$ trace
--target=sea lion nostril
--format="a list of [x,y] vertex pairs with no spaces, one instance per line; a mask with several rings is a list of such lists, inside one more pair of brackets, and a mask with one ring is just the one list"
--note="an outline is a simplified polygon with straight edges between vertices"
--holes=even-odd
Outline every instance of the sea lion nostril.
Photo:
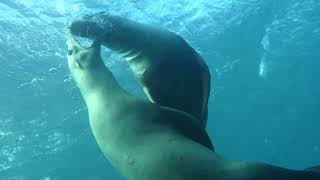
[[68,55],[72,55],[73,51],[74,50],[68,50]]

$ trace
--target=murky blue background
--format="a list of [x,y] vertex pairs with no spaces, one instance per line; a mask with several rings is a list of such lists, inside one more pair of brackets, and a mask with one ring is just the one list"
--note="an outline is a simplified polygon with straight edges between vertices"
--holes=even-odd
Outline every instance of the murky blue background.
[[[320,0],[163,0],[159,1],[143,0],[37,0],[0,0],[0,180],[89,180],[121,179],[111,167],[100,152],[90,131],[85,105],[79,92],[71,78],[66,64],[66,24],[86,13],[105,11],[139,21],[166,28],[183,36],[204,58],[210,68],[213,79],[209,110],[208,131],[214,142],[217,152],[232,160],[253,161],[261,161],[290,168],[299,169],[320,163]],[[105,50],[102,55],[106,63],[124,87],[139,96],[143,96],[128,67],[118,55]]]

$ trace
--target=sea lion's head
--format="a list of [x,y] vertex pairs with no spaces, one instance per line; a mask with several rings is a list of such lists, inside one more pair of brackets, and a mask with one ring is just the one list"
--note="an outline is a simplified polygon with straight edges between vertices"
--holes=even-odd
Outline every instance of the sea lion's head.
[[101,44],[99,40],[95,40],[90,47],[83,47],[78,44],[74,39],[70,38],[67,41],[68,50],[67,54],[68,60],[68,65],[71,72],[72,73],[77,73],[94,69],[104,63],[103,62],[103,61],[100,54],[101,50]]
[[99,12],[101,13],[96,13],[88,15],[83,16],[81,19],[74,21],[70,23],[68,28],[69,28],[71,34],[81,37],[89,38],[93,39],[99,37],[107,37],[113,35],[118,29],[119,31],[119,26],[123,23],[124,19],[120,17],[111,15],[107,13],[103,12]]
[[69,69],[73,78],[81,90],[82,87],[92,86],[91,85],[89,81],[93,76],[103,68],[105,67],[100,53],[101,51],[101,44],[99,40],[95,40],[90,47],[83,47],[78,44],[73,38],[69,38],[67,42],[68,48],[67,56]]

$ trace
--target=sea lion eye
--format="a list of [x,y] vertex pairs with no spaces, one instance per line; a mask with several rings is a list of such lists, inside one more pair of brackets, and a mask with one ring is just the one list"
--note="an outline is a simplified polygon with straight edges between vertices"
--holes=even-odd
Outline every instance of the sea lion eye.
[[74,50],[68,50],[68,55],[72,55],[73,51]]

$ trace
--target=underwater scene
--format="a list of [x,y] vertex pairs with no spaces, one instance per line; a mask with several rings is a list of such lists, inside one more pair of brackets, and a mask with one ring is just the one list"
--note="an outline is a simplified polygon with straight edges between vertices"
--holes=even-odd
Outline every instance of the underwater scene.
[[[67,59],[68,48],[66,43],[69,32],[69,24],[85,15],[100,12],[105,12],[157,27],[166,29],[183,37],[201,56],[209,68],[211,76],[211,90],[208,105],[207,131],[214,145],[216,152],[228,160],[250,162],[261,162],[292,169],[299,170],[320,164],[320,4],[320,0],[162,0],[156,1],[144,0],[0,0],[0,180],[124,180],[103,155],[94,137],[89,124],[87,107],[81,94],[69,71]],[[117,80],[123,88],[142,99],[147,99],[126,61],[117,53],[102,47],[102,57],[105,64],[112,72]]]

